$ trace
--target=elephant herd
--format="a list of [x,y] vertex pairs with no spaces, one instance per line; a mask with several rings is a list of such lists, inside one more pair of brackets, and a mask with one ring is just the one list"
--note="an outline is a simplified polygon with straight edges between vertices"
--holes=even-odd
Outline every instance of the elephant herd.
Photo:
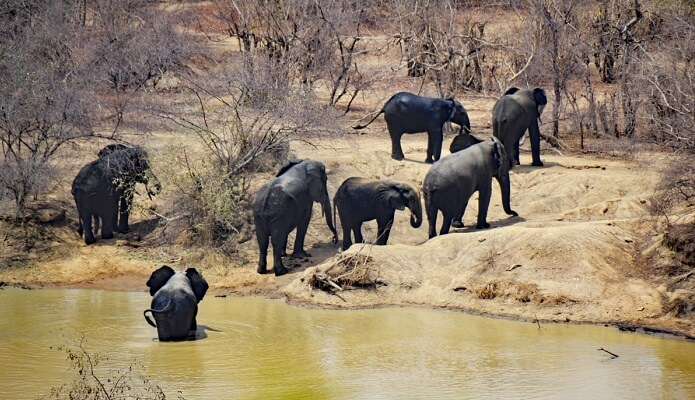
[[[492,108],[493,137],[489,140],[481,140],[472,135],[469,117],[463,105],[452,98],[444,99],[429,98],[403,92],[393,95],[369,122],[353,129],[364,129],[383,112],[392,144],[391,158],[398,160],[405,158],[399,141],[403,134],[427,132],[428,136],[426,163],[432,163],[421,187],[431,238],[437,235],[436,226],[438,214],[442,213],[443,221],[439,234],[447,234],[451,227],[462,227],[464,214],[470,197],[478,191],[478,212],[476,228],[488,228],[487,217],[493,177],[501,188],[503,209],[509,216],[518,216],[511,208],[509,171],[519,163],[519,142],[524,134],[529,130],[532,153],[532,166],[541,166],[539,121],[547,99],[542,88],[520,89],[514,87],[507,90]],[[376,244],[383,245],[387,243],[396,210],[410,209],[410,225],[416,229],[422,225],[423,211],[418,190],[402,182],[351,177],[342,182],[333,199],[333,208],[328,194],[326,169],[323,163],[313,160],[295,160],[282,167],[273,179],[258,191],[253,202],[254,223],[259,250],[258,273],[267,274],[267,251],[271,244],[273,249],[273,271],[277,277],[288,272],[283,263],[290,231],[296,230],[292,256],[302,258],[311,257],[303,248],[314,201],[320,204],[334,244],[339,241],[335,219],[340,218],[342,229],[342,249],[347,250],[353,242],[363,243],[361,228],[364,222],[376,219],[378,227]],[[84,166],[73,180],[72,191],[79,217],[79,232],[86,244],[93,244],[99,228],[103,239],[113,238],[113,232],[126,233],[129,229],[128,220],[136,184],[143,183],[149,196],[158,194],[161,184],[151,170],[146,152],[142,148],[113,144],[101,149],[97,159]],[[159,340],[183,340],[195,332],[197,307],[208,289],[208,283],[194,267],[183,272],[176,272],[170,267],[164,266],[153,272],[147,284],[153,297],[151,307],[144,312],[147,322],[158,329]],[[443,127],[446,122],[455,122],[461,129],[450,145],[451,155],[441,158]],[[156,323],[147,315],[152,314]]]
[[[539,118],[548,101],[542,88],[527,89],[509,88],[496,103],[492,112],[493,138],[487,142],[472,136],[469,117],[463,105],[454,99],[434,99],[403,92],[392,96],[369,122],[353,129],[363,129],[383,113],[391,139],[393,160],[402,160],[404,156],[400,143],[402,134],[428,132],[427,163],[434,163],[424,178],[422,190],[429,227],[429,238],[436,236],[436,224],[439,211],[444,216],[440,234],[447,234],[451,227],[462,227],[464,213],[470,198],[475,192],[479,192],[477,229],[488,228],[487,216],[494,177],[501,189],[503,210],[510,216],[519,215],[511,209],[509,172],[519,161],[519,142],[526,131],[530,131],[533,162],[533,166],[541,166]],[[328,226],[333,235],[333,244],[338,242],[335,217],[340,219],[342,227],[342,247],[345,251],[354,242],[363,243],[361,227],[365,221],[376,220],[378,226],[376,244],[383,245],[387,243],[396,210],[411,209],[410,225],[416,229],[422,224],[422,208],[418,191],[405,183],[383,180],[371,180],[359,177],[348,178],[339,187],[333,200],[333,213],[328,195],[325,167],[321,162],[313,160],[293,161],[281,168],[274,179],[259,190],[253,204],[254,219],[259,250],[258,274],[267,274],[267,252],[269,245],[273,246],[273,271],[277,277],[288,272],[281,259],[286,255],[287,240],[290,231],[297,229],[292,256],[302,258],[311,256],[304,250],[304,240],[310,220],[313,201],[320,203]],[[458,124],[461,129],[450,145],[451,155],[440,159],[443,139],[443,125],[449,121]]]

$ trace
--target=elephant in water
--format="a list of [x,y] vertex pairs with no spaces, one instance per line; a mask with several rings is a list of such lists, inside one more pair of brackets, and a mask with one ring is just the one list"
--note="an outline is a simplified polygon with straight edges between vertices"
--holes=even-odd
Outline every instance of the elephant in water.
[[[184,272],[175,272],[170,266],[163,266],[152,273],[146,284],[149,288],[149,294],[153,296],[150,309],[145,310],[143,314],[147,322],[157,329],[159,340],[164,341],[184,340],[195,336],[197,325],[196,317],[198,310],[198,304],[204,297],[208,289],[208,284],[201,274],[194,268],[189,268]],[[153,314],[156,324],[149,318],[148,313]]]
[[101,235],[103,239],[113,238],[113,231],[128,232],[128,218],[130,211],[135,184],[139,182],[146,184],[154,182],[152,191],[147,187],[148,195],[157,194],[161,187],[158,180],[151,171],[147,157],[147,153],[142,149],[137,147],[126,147],[122,145],[111,145],[110,150],[105,151],[109,146],[101,151],[99,159],[89,163],[82,168],[74,179],[71,192],[74,198],[79,218],[78,234],[83,235],[85,243],[89,245],[96,241],[95,236],[101,223]]
[[386,245],[394,219],[395,209],[402,210],[407,206],[411,212],[410,222],[412,227],[419,228],[422,222],[422,210],[419,195],[412,187],[403,183],[392,181],[375,181],[357,177],[352,177],[345,180],[338,189],[334,198],[334,207],[338,210],[333,214],[339,216],[342,225],[343,235],[342,249],[347,250],[351,245],[351,230],[355,234],[355,242],[362,243],[363,239],[361,232],[361,227],[363,222],[376,219],[378,226],[377,245]]
[[353,129],[362,129],[368,126],[383,112],[390,135],[392,146],[391,157],[396,160],[403,160],[404,156],[400,142],[402,135],[406,134],[428,132],[428,139],[426,163],[432,163],[440,159],[443,139],[443,126],[448,120],[461,126],[462,130],[470,131],[470,123],[468,115],[462,104],[452,98],[442,99],[425,97],[405,92],[400,92],[391,97],[377,114],[366,124],[353,127]]
[[510,202],[510,191],[509,166],[504,146],[497,138],[492,138],[446,157],[434,164],[428,172],[423,183],[423,191],[429,226],[429,238],[436,236],[436,223],[438,211],[443,211],[443,222],[440,234],[447,234],[453,221],[461,222],[469,199],[478,190],[479,199],[477,223],[476,227],[480,229],[489,227],[487,220],[487,213],[491,196],[492,178],[495,177],[501,187],[503,208],[508,215],[517,216],[516,212],[511,209]]
[[503,144],[508,153],[510,170],[514,164],[519,164],[519,141],[528,129],[530,135],[532,158],[532,166],[543,166],[540,156],[540,132],[538,122],[547,103],[547,98],[543,89],[539,88],[529,89],[520,89],[512,87],[497,101],[492,110],[492,118],[493,136],[497,137]]
[[300,160],[292,162],[281,168],[273,181],[261,188],[256,195],[253,203],[254,219],[259,250],[259,261],[257,273],[266,274],[266,260],[269,240],[272,240],[274,259],[274,271],[276,276],[284,275],[287,271],[282,262],[282,257],[285,253],[289,233],[296,228],[293,256],[298,257],[311,257],[304,250],[304,239],[311,219],[313,203],[317,202],[321,204],[327,225],[333,234],[333,243],[337,243],[337,233],[333,224],[330,200],[327,189],[327,179],[325,167],[321,162],[310,160]]

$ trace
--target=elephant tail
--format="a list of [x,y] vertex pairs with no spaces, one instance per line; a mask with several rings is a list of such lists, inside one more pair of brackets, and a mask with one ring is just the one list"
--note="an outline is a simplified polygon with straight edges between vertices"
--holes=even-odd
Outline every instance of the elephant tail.
[[169,301],[165,307],[161,309],[148,309],[144,310],[143,315],[149,325],[156,328],[157,327],[155,323],[151,320],[147,314],[147,313],[151,313],[154,316],[155,313],[161,313],[168,312],[172,307],[172,302],[170,299]]
[[371,124],[377,117],[383,113],[384,113],[384,111],[383,106],[375,116],[367,123],[363,125],[359,125],[353,126],[353,129],[358,130],[364,129],[365,128]]

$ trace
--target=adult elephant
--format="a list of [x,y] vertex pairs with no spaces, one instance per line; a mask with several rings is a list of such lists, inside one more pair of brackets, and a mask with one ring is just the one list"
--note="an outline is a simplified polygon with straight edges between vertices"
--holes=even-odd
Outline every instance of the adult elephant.
[[443,138],[443,126],[446,122],[450,121],[460,125],[462,130],[470,131],[470,123],[468,115],[462,104],[452,98],[442,99],[425,97],[406,92],[400,92],[391,97],[374,117],[366,124],[353,127],[353,129],[363,129],[372,123],[383,112],[388,128],[392,145],[391,157],[396,160],[403,160],[404,156],[400,142],[402,135],[406,134],[428,132],[428,139],[426,163],[432,163],[440,158]]
[[345,251],[352,245],[351,232],[354,232],[355,243],[363,243],[363,238],[361,232],[362,223],[366,221],[377,220],[378,228],[377,245],[383,245],[387,243],[394,218],[395,210],[403,210],[407,206],[411,212],[410,225],[416,229],[422,224],[422,210],[419,196],[416,190],[406,184],[393,181],[379,181],[356,177],[352,177],[345,180],[338,189],[334,198],[334,211],[336,207],[338,212],[334,212],[334,216],[339,216],[342,225],[343,237],[342,247]]
[[[201,274],[194,268],[189,268],[184,272],[175,272],[170,266],[163,266],[152,273],[146,284],[149,288],[149,292],[152,297],[150,309],[145,310],[143,314],[147,322],[157,329],[159,340],[163,341],[184,340],[194,336],[197,329],[196,319],[198,310],[198,304],[204,297],[208,289],[208,284]],[[148,313],[152,314],[156,323],[149,318]]]
[[487,213],[491,196],[492,178],[496,178],[501,188],[503,209],[508,215],[517,216],[510,206],[510,191],[509,166],[504,145],[494,136],[491,140],[482,142],[446,157],[434,164],[428,172],[423,183],[423,191],[429,226],[429,238],[436,236],[436,221],[439,210],[443,213],[443,222],[440,234],[447,234],[453,221],[461,221],[469,200],[475,192],[479,192],[479,198],[477,224],[478,229],[488,228]]
[[[157,194],[161,187],[159,182],[150,169],[147,154],[143,149],[136,147],[126,147],[122,145],[109,145],[124,147],[112,147],[107,151],[108,146],[99,153],[99,159],[89,163],[82,168],[74,179],[72,186],[72,192],[78,212],[79,220],[78,234],[83,235],[85,243],[89,245],[96,241],[95,235],[101,225],[101,235],[103,239],[113,238],[113,231],[124,233],[128,231],[128,218],[131,207],[135,184],[139,182],[145,184],[148,195]],[[147,186],[149,182],[154,182],[154,191]]]
[[511,169],[515,163],[519,165],[519,141],[528,129],[530,136],[533,166],[543,166],[540,156],[540,132],[538,122],[547,103],[547,98],[542,88],[524,89],[513,87],[506,91],[493,107],[492,118],[493,136],[500,139],[509,155],[509,164]]
[[266,257],[270,239],[272,241],[274,260],[274,272],[277,277],[288,272],[282,262],[282,257],[285,253],[289,233],[296,228],[293,256],[298,257],[311,257],[308,253],[304,251],[304,240],[310,221],[314,202],[320,203],[325,217],[326,223],[333,234],[333,243],[337,243],[337,233],[333,224],[330,201],[327,189],[327,179],[325,167],[321,162],[310,160],[298,160],[289,163],[281,168],[273,181],[261,188],[256,195],[253,205],[255,227],[259,250],[259,260],[257,272],[261,274],[267,273]]
[[136,184],[141,183],[145,185],[146,192],[150,198],[161,191],[161,185],[158,179],[151,169],[147,152],[139,147],[130,147],[120,144],[110,144],[99,151],[98,156],[100,160],[104,160],[111,171],[116,196],[112,219],[115,231],[121,233],[127,233],[129,229],[129,215],[132,208],[133,199]]

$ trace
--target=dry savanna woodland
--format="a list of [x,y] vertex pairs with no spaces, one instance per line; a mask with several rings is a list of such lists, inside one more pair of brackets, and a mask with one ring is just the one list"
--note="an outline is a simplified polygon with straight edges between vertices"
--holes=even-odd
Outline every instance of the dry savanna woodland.
[[[695,4],[684,0],[512,0],[508,1],[412,0],[152,1],[140,0],[4,0],[0,9],[0,282],[29,288],[61,287],[142,290],[149,274],[161,265],[195,266],[204,274],[213,292],[288,298],[289,302],[341,308],[387,305],[424,305],[527,320],[601,323],[666,331],[695,337]],[[419,190],[431,165],[425,163],[427,134],[403,135],[404,161],[392,160],[389,135],[383,115],[362,131],[352,127],[370,120],[393,94],[404,91],[435,98],[456,98],[469,114],[472,135],[487,140],[492,136],[491,114],[494,104],[511,87],[544,89],[548,99],[540,124],[542,167],[531,166],[530,139],[522,140],[519,164],[510,171],[511,203],[518,216],[504,214],[498,184],[493,185],[487,229],[474,229],[478,203],[474,194],[464,216],[464,227],[428,240],[427,220],[413,229],[408,211],[397,212],[387,246],[377,246],[376,222],[363,226],[364,242],[339,253],[319,207],[314,207],[304,246],[312,257],[285,259],[288,275],[257,274],[258,251],[252,209],[254,195],[288,160],[311,159],[325,164],[330,200],[342,182],[352,176],[404,182]],[[79,220],[71,189],[76,174],[106,146],[119,144],[143,149],[158,184],[134,185],[129,230],[87,246],[77,231]],[[460,126],[448,123],[444,132],[443,158]]]

